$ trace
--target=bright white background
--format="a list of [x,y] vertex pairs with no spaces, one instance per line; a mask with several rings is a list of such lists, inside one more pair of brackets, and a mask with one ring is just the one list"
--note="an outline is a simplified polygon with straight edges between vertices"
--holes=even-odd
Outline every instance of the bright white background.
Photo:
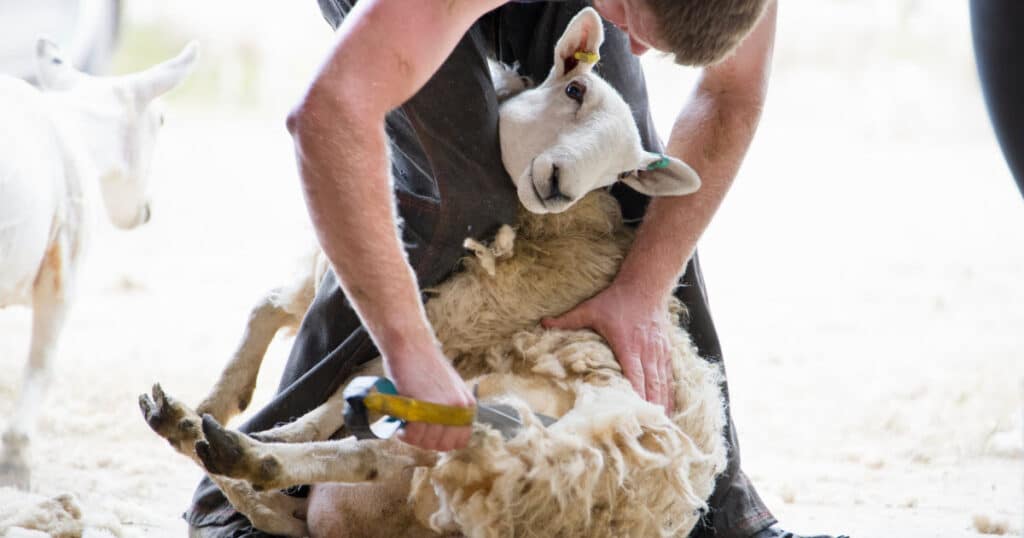
[[[963,3],[902,0],[791,0],[782,2],[773,82],[759,133],[738,180],[700,246],[713,311],[724,347],[744,466],[773,510],[793,530],[868,536],[976,537],[975,518],[988,518],[1019,534],[1022,524],[1021,402],[1024,353],[1024,208],[990,132],[972,63],[967,9]],[[124,72],[173,54],[190,39],[200,39],[204,57],[192,80],[168,101],[168,122],[158,151],[154,219],[146,228],[129,234],[102,229],[62,344],[55,383],[37,440],[35,492],[25,497],[0,489],[7,506],[70,490],[80,498],[93,527],[126,535],[183,536],[179,516],[200,473],[147,430],[134,399],[155,381],[192,404],[204,394],[239,335],[249,307],[263,291],[284,281],[312,244],[283,119],[331,40],[314,2],[175,1],[132,0],[115,71]],[[0,418],[12,409],[28,341],[29,313],[13,308],[0,312]],[[665,133],[690,89],[695,73],[645,56],[657,124]],[[271,394],[290,341],[282,336],[271,349],[255,404]]]

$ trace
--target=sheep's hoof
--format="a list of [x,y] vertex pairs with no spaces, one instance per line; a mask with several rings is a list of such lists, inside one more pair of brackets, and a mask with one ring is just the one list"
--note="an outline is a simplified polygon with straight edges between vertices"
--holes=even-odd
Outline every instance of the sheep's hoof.
[[202,424],[205,440],[198,441],[195,446],[197,454],[207,471],[211,473],[245,480],[251,483],[255,490],[260,491],[273,488],[281,473],[281,464],[273,455],[258,456],[253,448],[255,442],[243,434],[223,428],[211,415],[203,415]]
[[153,431],[165,439],[177,450],[184,453],[190,449],[196,441],[202,438],[200,427],[200,418],[190,409],[176,400],[166,395],[159,384],[154,384],[152,391],[152,396],[145,394],[139,395],[139,406],[147,423]]
[[30,489],[31,482],[30,477],[30,471],[26,463],[22,461],[10,461],[6,459],[0,463],[0,487],[12,487],[17,489],[26,491]]

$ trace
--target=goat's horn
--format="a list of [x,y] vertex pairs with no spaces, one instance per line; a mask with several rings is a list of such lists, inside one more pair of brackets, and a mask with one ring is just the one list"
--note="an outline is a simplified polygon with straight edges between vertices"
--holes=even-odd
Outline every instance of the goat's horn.
[[191,71],[198,57],[199,51],[198,43],[193,41],[186,46],[183,51],[173,58],[150,68],[135,75],[137,92],[140,99],[145,100],[150,100],[167,92],[179,85]]

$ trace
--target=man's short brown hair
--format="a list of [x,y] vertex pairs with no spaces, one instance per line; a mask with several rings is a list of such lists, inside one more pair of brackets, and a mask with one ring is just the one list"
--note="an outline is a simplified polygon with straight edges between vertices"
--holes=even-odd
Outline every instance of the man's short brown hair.
[[768,0],[645,0],[655,18],[657,36],[675,57],[677,63],[685,65],[708,65],[724,59],[753,28],[763,13]]

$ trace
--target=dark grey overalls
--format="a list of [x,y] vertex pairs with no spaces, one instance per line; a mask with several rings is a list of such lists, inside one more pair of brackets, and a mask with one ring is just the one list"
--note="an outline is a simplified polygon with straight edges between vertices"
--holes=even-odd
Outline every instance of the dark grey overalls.
[[[386,129],[391,141],[394,180],[409,260],[422,286],[431,286],[447,276],[464,253],[461,245],[466,237],[489,239],[501,224],[514,222],[519,204],[513,186],[501,162],[497,131],[498,108],[485,58],[492,55],[507,63],[519,62],[522,73],[540,81],[551,67],[554,45],[573,15],[590,2],[573,0],[560,2],[513,2],[484,16],[470,30],[432,79],[410,101],[388,115]],[[297,418],[324,402],[353,372],[356,366],[379,355],[331,273],[326,275],[298,333],[275,399],[239,429],[249,432],[260,431]],[[710,503],[711,511],[692,537],[745,538],[775,522],[740,468],[739,450],[730,418],[728,435],[731,445],[728,468],[720,478]],[[627,37],[608,23],[597,71],[623,95],[631,107],[647,151],[663,151],[650,117],[644,77],[638,59],[631,54]],[[196,492],[192,506],[185,516],[195,535],[225,537],[267,536],[252,529],[246,519],[234,511],[212,483],[204,479]],[[723,358],[710,314],[696,255],[689,264],[676,295],[690,308],[688,329],[703,357],[719,363]],[[648,199],[621,185],[614,189],[627,220],[640,221]],[[355,1],[343,0],[318,0],[325,18],[336,28]]]

